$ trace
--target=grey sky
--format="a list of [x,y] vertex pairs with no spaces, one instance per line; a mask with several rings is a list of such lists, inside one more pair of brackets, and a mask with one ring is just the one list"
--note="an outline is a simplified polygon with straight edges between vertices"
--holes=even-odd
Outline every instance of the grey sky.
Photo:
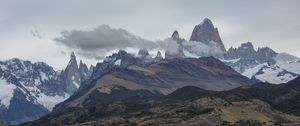
[[[69,52],[72,50],[52,40],[60,36],[61,31],[66,30],[92,30],[103,24],[107,24],[113,28],[120,28],[125,29],[133,34],[149,40],[162,40],[170,36],[176,28],[182,37],[189,39],[194,26],[200,23],[206,17],[210,18],[219,30],[222,39],[227,49],[231,46],[237,47],[241,42],[252,41],[255,47],[262,46],[268,46],[278,52],[286,52],[300,57],[300,18],[299,14],[300,10],[300,0],[253,0],[249,1],[235,0],[209,0],[205,1],[197,0],[153,0],[149,1],[143,0],[108,0],[106,1],[96,0],[0,0],[0,60],[9,59],[15,57],[36,61],[44,61],[57,68],[62,68],[66,65],[69,58]],[[78,57],[89,63],[93,63],[96,61]],[[98,55],[108,55],[106,53]]]

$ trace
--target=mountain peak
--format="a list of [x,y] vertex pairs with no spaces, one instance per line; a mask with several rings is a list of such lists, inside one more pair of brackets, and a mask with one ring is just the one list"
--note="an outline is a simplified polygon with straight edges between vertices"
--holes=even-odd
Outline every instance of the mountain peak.
[[240,48],[247,49],[245,48],[251,49],[255,50],[254,49],[252,42],[245,42],[247,43],[242,43]]
[[72,52],[70,56],[70,60],[68,65],[70,65],[76,63],[76,67],[77,66],[77,62],[76,57],[74,52]]
[[212,22],[209,18],[205,18],[202,22],[202,23],[199,24],[202,25],[211,25],[213,28],[213,23]]
[[205,18],[200,24],[195,26],[194,28],[191,36],[190,41],[194,41],[201,42],[205,44],[210,44],[211,41],[216,42],[221,50],[225,52],[226,51],[223,43],[218,32],[218,29],[214,27],[214,26],[211,20],[207,18]]
[[72,58],[76,58],[74,51],[73,53],[72,51],[70,56],[72,60]]
[[80,79],[79,68],[77,62],[76,57],[74,52],[72,52],[70,56],[70,60],[69,63],[65,69],[66,85],[66,92],[69,94],[73,94],[79,87],[81,82]]
[[156,56],[155,59],[156,60],[158,61],[159,60],[163,59],[162,55],[160,51],[158,51]]
[[179,37],[179,34],[177,30],[175,30],[172,35],[172,39],[175,40],[181,39]]
[[146,48],[142,48],[138,51],[138,55],[143,57],[144,56],[148,56],[149,54],[148,50]]

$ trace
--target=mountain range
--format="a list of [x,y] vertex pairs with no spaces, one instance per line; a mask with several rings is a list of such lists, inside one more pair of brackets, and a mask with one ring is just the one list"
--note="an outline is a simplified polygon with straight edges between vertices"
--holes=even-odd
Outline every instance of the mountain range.
[[77,62],[75,53],[71,53],[70,61],[64,70],[57,71],[45,63],[41,62],[34,63],[16,58],[5,61],[0,61],[0,88],[4,90],[0,92],[0,118],[9,124],[19,124],[24,122],[33,121],[21,125],[116,125],[120,124],[141,125],[155,125],[159,122],[163,124],[177,125],[215,125],[219,124],[232,125],[254,124],[258,125],[265,124],[272,125],[278,123],[282,124],[297,123],[299,111],[298,107],[298,89],[300,69],[300,58],[284,53],[278,53],[268,47],[255,49],[251,42],[242,43],[240,47],[226,49],[218,31],[210,19],[206,18],[198,25],[194,27],[190,40],[185,40],[179,36],[179,32],[175,30],[170,38],[170,44],[177,45],[175,50],[165,50],[164,56],[159,50],[153,58],[145,47],[140,49],[136,55],[120,50],[105,58],[94,66],[87,67],[83,61]]
[[79,87],[81,83],[82,79],[87,79],[91,74],[91,70],[88,70],[86,65],[81,62],[78,68],[77,63],[74,53],[72,53],[70,61],[68,65],[65,70],[60,71],[56,71],[50,66],[45,63],[41,62],[32,63],[32,62],[19,59],[13,59],[2,62],[0,60],[0,86],[1,90],[0,95],[0,118],[4,120],[8,123],[13,124],[36,119],[50,112],[56,104],[65,100],[75,92],[76,92]]
[[[219,59],[243,75],[251,79],[276,84],[285,83],[299,76],[300,64],[300,58],[291,55],[286,53],[279,53],[275,51],[268,47],[260,47],[256,50],[251,42],[242,43],[239,47],[236,48],[230,47],[227,51],[222,41],[217,28],[215,27],[210,19],[205,18],[200,24],[195,26],[189,41],[187,41],[184,39],[180,38],[179,34],[177,30],[173,32],[172,39],[178,43],[179,47],[178,48],[177,57],[191,57],[213,56]],[[206,48],[197,47],[200,45],[206,47]],[[166,54],[166,59],[170,54]]]

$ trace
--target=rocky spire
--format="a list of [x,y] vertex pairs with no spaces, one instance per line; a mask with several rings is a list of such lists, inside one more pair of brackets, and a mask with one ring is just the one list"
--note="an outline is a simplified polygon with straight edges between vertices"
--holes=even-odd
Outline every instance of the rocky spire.
[[155,56],[155,61],[158,61],[163,59],[163,58],[160,51],[158,51],[156,57]]
[[141,48],[138,53],[139,56],[144,57],[148,56],[149,54],[148,50],[144,48]]
[[172,35],[171,38],[173,40],[175,40],[171,42],[176,42],[178,44],[177,48],[173,48],[169,50],[166,50],[165,54],[165,58],[168,59],[177,58],[181,58],[185,57],[183,50],[182,41],[183,43],[184,39],[181,39],[177,30],[175,30]]
[[255,59],[256,57],[256,52],[251,42],[245,42],[247,43],[242,43],[241,46],[240,46],[237,48],[232,48],[232,47],[227,51],[227,55],[228,55],[230,59],[244,58],[247,59]]
[[71,52],[69,64],[67,65],[76,65],[76,68],[77,66],[78,68],[77,63],[76,57],[74,52]]
[[81,61],[83,60],[80,60],[79,69],[80,77],[81,81],[83,81],[87,79],[89,79],[89,78],[91,75],[91,73],[88,68],[86,64]]
[[172,35],[172,39],[175,40],[180,40],[179,34],[177,30],[175,30]]
[[195,26],[192,33],[190,40],[191,41],[196,41],[201,42],[205,44],[209,44],[212,41],[216,42],[221,50],[225,52],[225,47],[219,35],[218,30],[219,29],[215,28],[211,20],[207,18],[205,18],[200,24]]
[[271,64],[275,64],[276,61],[275,60],[274,61],[275,57],[279,54],[275,52],[275,51],[268,47],[264,47],[262,48],[258,48],[257,53],[257,60],[262,63],[265,62],[267,62]]
[[80,74],[77,62],[76,57],[74,52],[72,52],[70,56],[70,60],[68,65],[67,66],[64,72],[65,76],[65,80],[66,88],[67,93],[72,94],[79,88],[81,83]]

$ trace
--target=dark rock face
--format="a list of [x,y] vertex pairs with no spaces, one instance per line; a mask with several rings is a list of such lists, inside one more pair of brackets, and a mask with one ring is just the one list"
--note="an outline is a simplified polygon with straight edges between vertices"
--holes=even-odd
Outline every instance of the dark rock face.
[[195,26],[193,30],[192,34],[190,38],[190,41],[196,41],[201,42],[205,44],[209,44],[212,41],[216,42],[222,51],[226,51],[225,47],[222,41],[218,32],[218,29],[214,27],[214,26],[210,19],[206,18],[205,18],[201,24]]
[[89,70],[94,68],[92,68],[88,69],[87,65],[80,60],[79,68],[80,78],[81,82],[85,80],[89,79],[90,75],[91,77],[92,70]]
[[271,49],[267,47],[263,47],[265,48],[258,48],[257,53],[257,60],[260,62],[267,62],[271,64],[275,64],[276,61],[273,59],[279,54],[277,53]]
[[156,57],[155,56],[155,61],[159,61],[163,59],[162,55],[160,51],[158,51]]
[[232,48],[232,46],[227,52],[227,59],[235,59],[239,58],[246,59],[252,59],[258,61],[260,63],[268,62],[269,63],[273,64],[275,63],[274,59],[278,53],[277,53],[271,49],[267,47],[261,48],[260,48],[256,51],[253,46],[251,42],[246,42],[248,43],[242,43],[240,47],[236,48]]
[[[110,67],[111,68],[115,67],[113,66],[126,67],[130,65],[137,64],[141,65],[145,63],[139,58],[135,57],[132,55],[123,50],[121,50],[117,53],[115,53],[110,56],[106,57],[102,63],[97,63],[96,67],[95,67],[91,76],[91,79],[96,79],[103,75],[105,73],[110,71]],[[115,64],[118,63],[119,61],[119,64]]]
[[138,54],[139,56],[144,57],[149,56],[149,53],[147,49],[145,49],[143,48],[139,50]]
[[175,30],[172,35],[173,36],[171,36],[173,40],[177,40],[181,41],[181,37],[180,39],[179,34],[177,30]]
[[73,94],[80,86],[81,82],[80,77],[81,79],[79,69],[78,67],[76,58],[74,53],[74,51],[71,55],[69,63],[66,68],[64,72],[65,76],[66,89],[68,93],[69,94]]
[[233,59],[241,58],[248,59],[255,59],[257,57],[257,53],[254,48],[251,42],[246,42],[248,43],[242,43],[241,46],[235,49],[231,47],[228,51],[228,56]]

